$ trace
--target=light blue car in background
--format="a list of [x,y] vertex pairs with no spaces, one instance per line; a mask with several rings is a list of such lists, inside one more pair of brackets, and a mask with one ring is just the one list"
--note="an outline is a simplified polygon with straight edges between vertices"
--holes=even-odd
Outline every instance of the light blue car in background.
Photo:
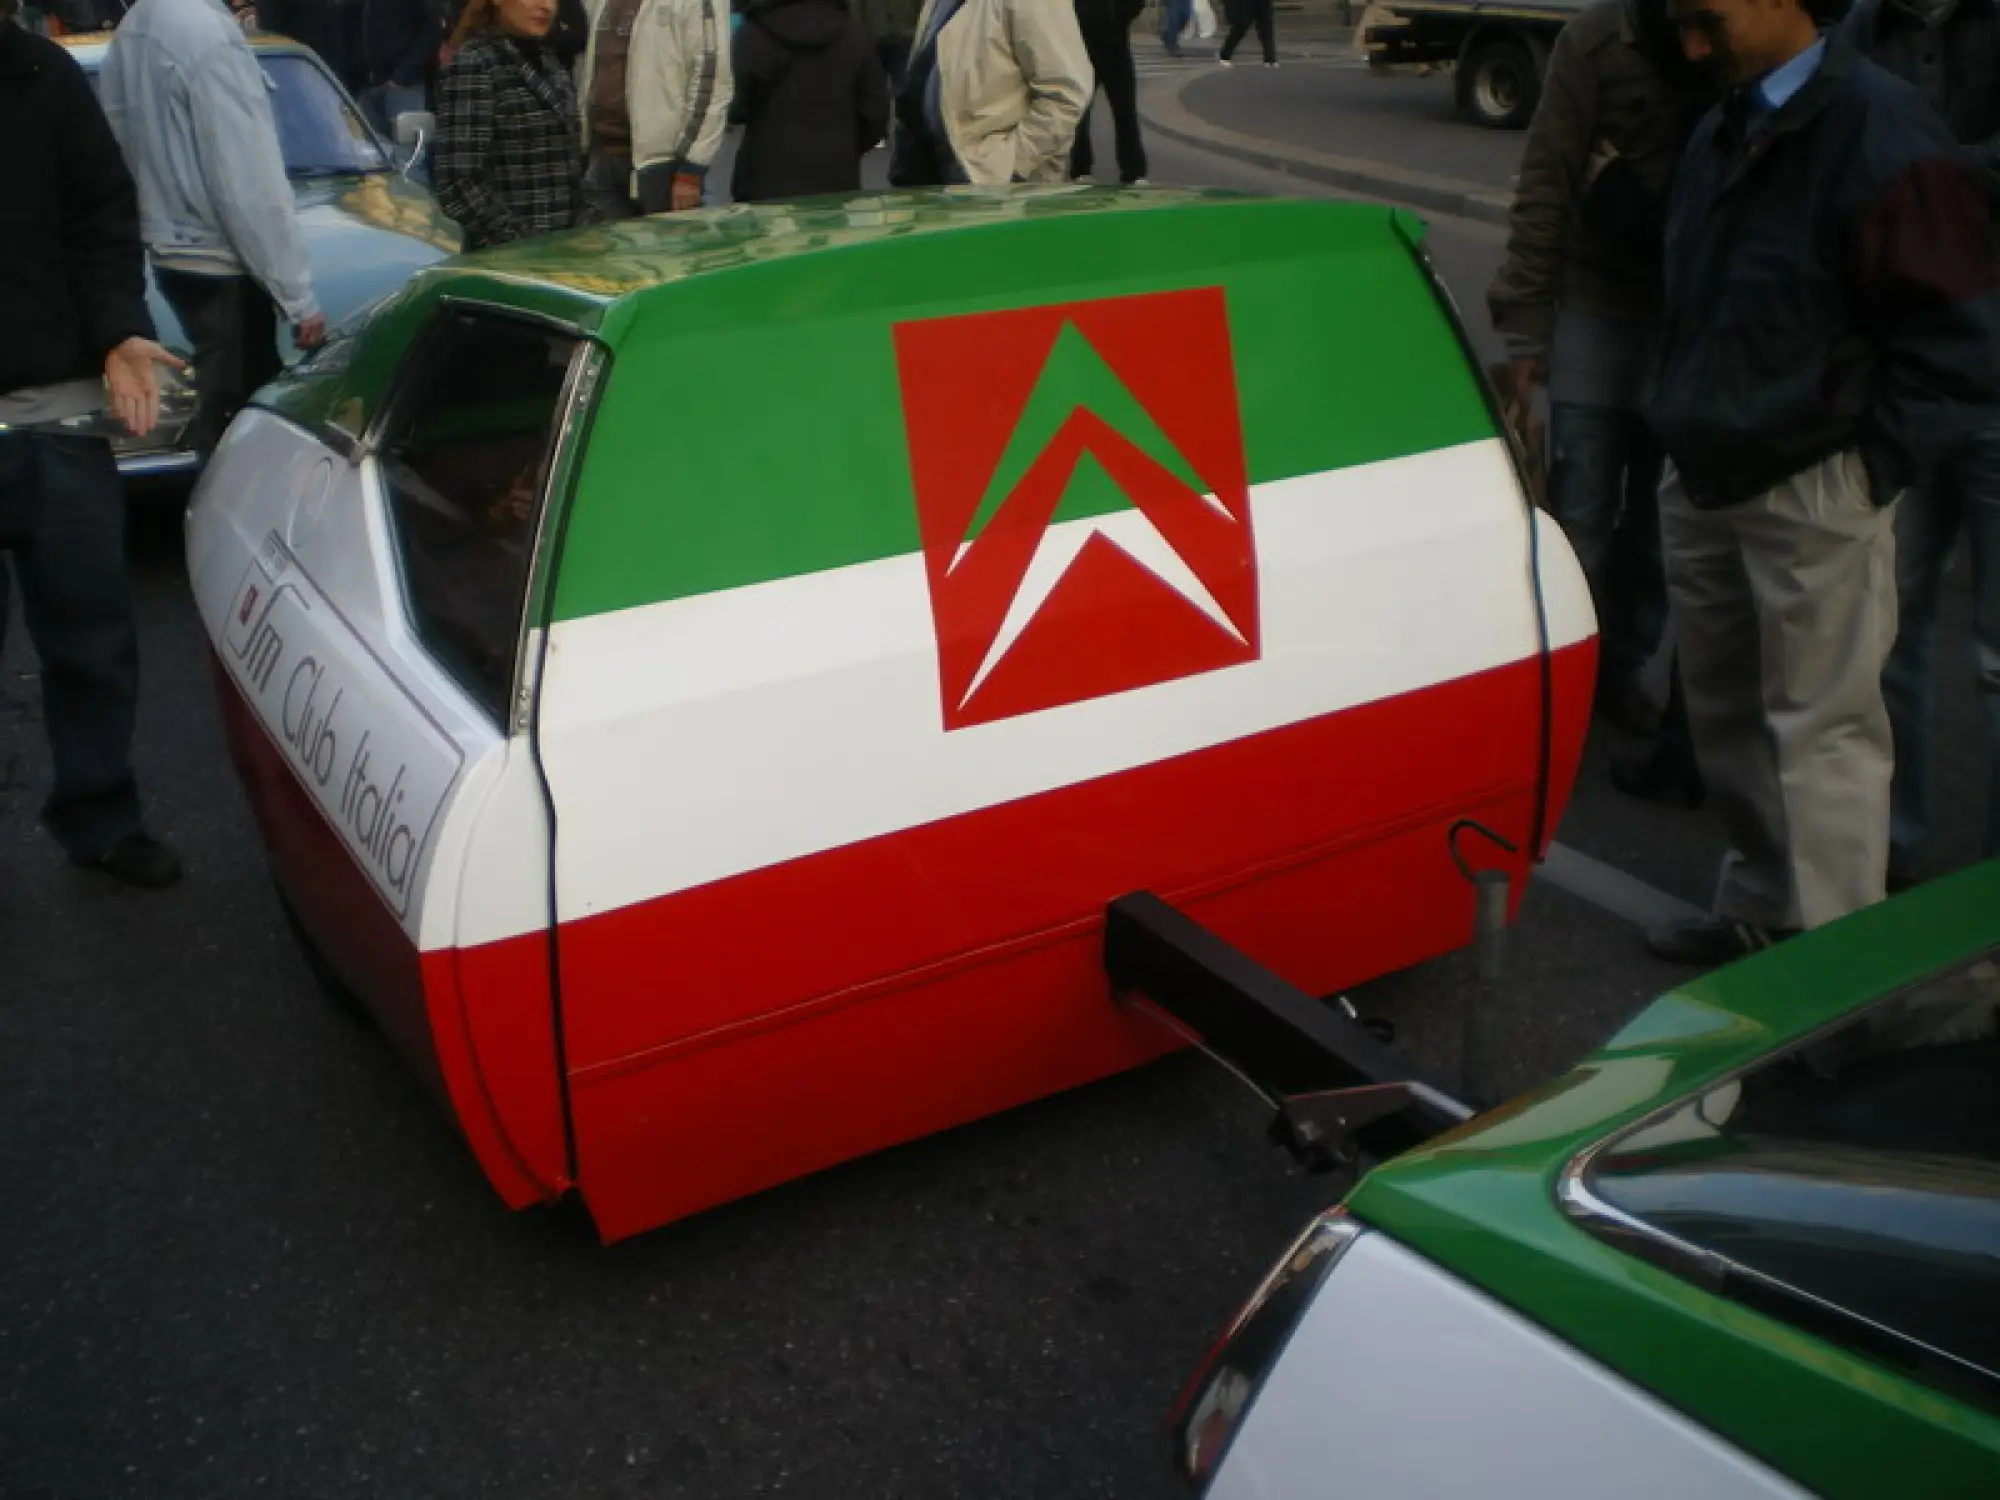
[[[338,325],[403,286],[416,271],[457,251],[461,234],[419,182],[428,142],[428,116],[404,117],[408,145],[393,147],[379,136],[322,61],[308,47],[282,38],[259,36],[250,41],[270,85],[271,100],[318,299],[331,325]],[[160,424],[143,440],[108,429],[123,475],[130,480],[193,476],[200,461],[182,442],[196,404],[191,371],[164,377]],[[161,344],[186,357],[191,344],[155,286],[148,297]],[[109,36],[91,35],[63,39],[94,82],[109,46]],[[278,340],[287,363],[298,357],[282,325]]]

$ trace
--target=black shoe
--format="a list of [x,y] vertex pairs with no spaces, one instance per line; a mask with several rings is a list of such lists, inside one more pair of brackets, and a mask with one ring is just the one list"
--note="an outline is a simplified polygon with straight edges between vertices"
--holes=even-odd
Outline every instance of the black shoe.
[[1601,679],[1597,685],[1594,706],[1595,715],[1620,730],[1637,735],[1652,736],[1660,730],[1661,711],[1635,680],[1629,678]]
[[1646,756],[1616,761],[1610,767],[1609,778],[1614,788],[1631,797],[1656,804],[1695,810],[1705,803],[1705,786],[1697,768],[1679,757],[1669,757],[1657,751]]
[[1796,934],[1789,930],[1770,928],[1712,915],[1707,915],[1667,923],[1646,933],[1646,945],[1654,955],[1672,963],[1715,968],[1770,947]]
[[159,889],[171,886],[180,880],[183,872],[180,860],[170,846],[142,831],[123,837],[107,852],[94,860],[75,860],[78,864],[107,873],[124,884],[147,889]]

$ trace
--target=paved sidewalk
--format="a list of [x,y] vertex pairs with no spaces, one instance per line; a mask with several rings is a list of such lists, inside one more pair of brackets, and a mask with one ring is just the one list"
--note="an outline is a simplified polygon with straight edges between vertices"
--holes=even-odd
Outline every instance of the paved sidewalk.
[[1314,58],[1297,55],[1318,43],[1288,38],[1282,13],[1277,37],[1281,67],[1270,71],[1252,63],[1225,70],[1213,66],[1213,41],[1185,61],[1168,59],[1156,40],[1134,29],[1141,77],[1140,110],[1148,129],[1168,138],[1271,170],[1425,210],[1504,224],[1525,134],[1480,128],[1455,118],[1447,78],[1373,74],[1349,53],[1328,44]]

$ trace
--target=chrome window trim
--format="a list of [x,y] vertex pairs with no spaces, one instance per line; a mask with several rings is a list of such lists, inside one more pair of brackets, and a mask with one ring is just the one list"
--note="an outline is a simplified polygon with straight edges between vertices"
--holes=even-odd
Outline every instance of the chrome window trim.
[[[584,331],[563,320],[476,300],[445,296],[438,299],[392,377],[362,439],[354,442],[345,457],[361,472],[364,491],[383,521],[394,569],[395,606],[402,631],[446,682],[450,683],[480,718],[508,738],[532,716],[533,689],[528,677],[539,677],[538,663],[530,665],[526,648],[547,531],[552,487],[571,433],[581,365],[605,349]],[[384,432],[410,392],[412,382],[454,318],[462,314],[515,322],[570,339],[574,344],[555,407],[558,418],[550,430],[538,484],[538,517],[530,550],[508,692],[498,711],[471,690],[420,631],[410,591],[408,568],[392,506],[379,446]]]
[[[1954,1374],[1985,1399],[1978,1403],[2000,1411],[2000,1375],[1893,1327],[1715,1251],[1694,1244],[1609,1203],[1592,1186],[1591,1177],[1603,1157],[1626,1140],[1658,1124],[1715,1090],[1739,1081],[1776,1060],[1796,1054],[1944,976],[2000,955],[2000,949],[1987,948],[1944,964],[1914,983],[1855,1007],[1785,1046],[1765,1053],[1678,1096],[1578,1153],[1563,1169],[1553,1193],[1561,1214],[1602,1242],[1690,1282],[1720,1298],[1760,1313],[1810,1337],[1825,1337],[1810,1321],[1789,1316],[1771,1303],[1812,1313],[1820,1324],[1845,1329],[1856,1342],[1841,1346],[1857,1358],[1872,1359],[1871,1347],[1902,1358],[1902,1375],[1937,1388],[1921,1371],[1928,1365]],[[1971,1400],[1956,1384],[1946,1387],[1947,1394]],[[1754,1289],[1761,1297],[1745,1298],[1742,1289]]]
[[526,588],[517,636],[514,680],[510,708],[509,734],[524,735],[531,729],[541,674],[541,653],[528,649],[538,621],[547,615],[555,587],[554,565],[560,537],[568,519],[568,503],[558,504],[559,490],[566,502],[580,467],[597,396],[610,361],[608,349],[585,336],[573,358],[559,406],[560,414],[543,480],[535,534],[530,551]]

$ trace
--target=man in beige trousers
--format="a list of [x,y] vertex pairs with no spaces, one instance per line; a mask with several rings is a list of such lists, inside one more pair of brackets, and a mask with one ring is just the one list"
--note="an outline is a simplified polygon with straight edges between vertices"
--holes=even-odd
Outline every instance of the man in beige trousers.
[[1895,634],[1893,510],[1898,496],[1993,421],[2000,390],[2000,310],[1985,188],[1921,96],[1819,31],[1798,0],[1670,0],[1689,57],[1714,71],[1725,98],[1697,127],[1676,177],[1668,219],[1663,347],[1645,409],[1675,465],[1660,498],[1667,577],[1680,635],[1682,677],[1699,766],[1731,843],[1711,914],[1649,933],[1652,950],[1671,961],[1714,966],[1883,898],[1893,746],[1879,678]]

